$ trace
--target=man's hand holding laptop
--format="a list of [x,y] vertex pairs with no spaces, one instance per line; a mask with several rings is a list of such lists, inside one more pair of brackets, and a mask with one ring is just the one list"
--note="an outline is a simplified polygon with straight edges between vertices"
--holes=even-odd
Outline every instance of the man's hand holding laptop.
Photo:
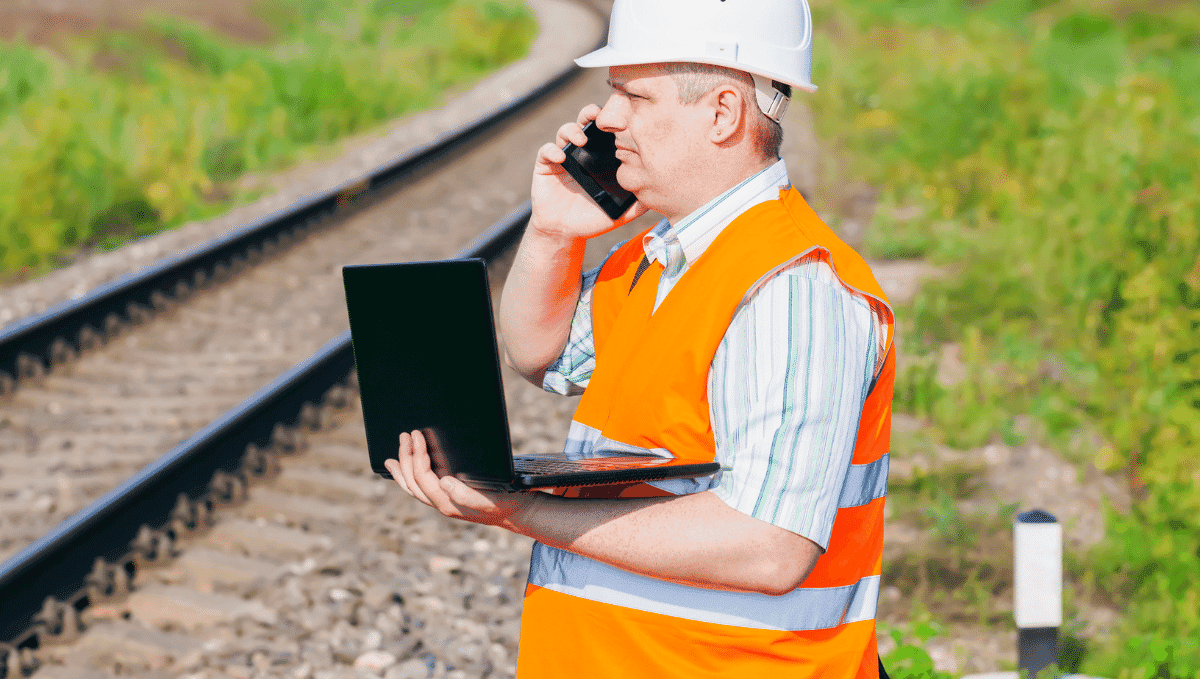
[[402,489],[417,500],[436,509],[447,517],[483,524],[498,526],[514,532],[522,532],[511,518],[527,510],[536,498],[534,494],[525,492],[513,493],[477,490],[450,475],[439,478],[432,469],[425,438],[420,431],[400,434],[398,459],[387,459],[385,466]]

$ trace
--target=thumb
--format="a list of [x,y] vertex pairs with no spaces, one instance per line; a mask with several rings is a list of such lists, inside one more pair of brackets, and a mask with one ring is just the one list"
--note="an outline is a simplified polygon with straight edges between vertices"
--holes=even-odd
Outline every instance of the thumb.
[[470,506],[478,503],[472,501],[472,489],[460,480],[451,476],[445,476],[440,478],[439,483],[442,489],[450,498],[453,501],[461,506]]
[[617,226],[622,226],[634,220],[650,211],[650,209],[639,200],[636,200],[616,221]]

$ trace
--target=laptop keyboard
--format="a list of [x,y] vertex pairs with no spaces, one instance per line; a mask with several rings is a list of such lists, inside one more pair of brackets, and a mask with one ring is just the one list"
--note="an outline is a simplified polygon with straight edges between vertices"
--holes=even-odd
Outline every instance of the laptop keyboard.
[[548,475],[635,468],[659,465],[670,461],[664,458],[624,457],[618,458],[567,460],[555,460],[520,458],[514,459],[514,467],[516,472],[532,475]]

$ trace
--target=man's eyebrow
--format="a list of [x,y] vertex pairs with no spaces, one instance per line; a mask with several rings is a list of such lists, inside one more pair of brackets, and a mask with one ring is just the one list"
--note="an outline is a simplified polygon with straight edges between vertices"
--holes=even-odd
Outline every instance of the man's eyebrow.
[[607,84],[613,89],[618,90],[622,92],[627,92],[626,85],[626,81],[614,80],[610,77],[607,81]]

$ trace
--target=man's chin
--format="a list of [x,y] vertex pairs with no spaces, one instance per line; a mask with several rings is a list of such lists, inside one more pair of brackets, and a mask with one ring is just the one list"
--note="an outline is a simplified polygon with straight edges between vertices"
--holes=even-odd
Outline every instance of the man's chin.
[[640,182],[635,174],[626,172],[622,173],[622,168],[618,168],[615,177],[619,185],[627,191],[636,195],[645,188],[644,182]]

